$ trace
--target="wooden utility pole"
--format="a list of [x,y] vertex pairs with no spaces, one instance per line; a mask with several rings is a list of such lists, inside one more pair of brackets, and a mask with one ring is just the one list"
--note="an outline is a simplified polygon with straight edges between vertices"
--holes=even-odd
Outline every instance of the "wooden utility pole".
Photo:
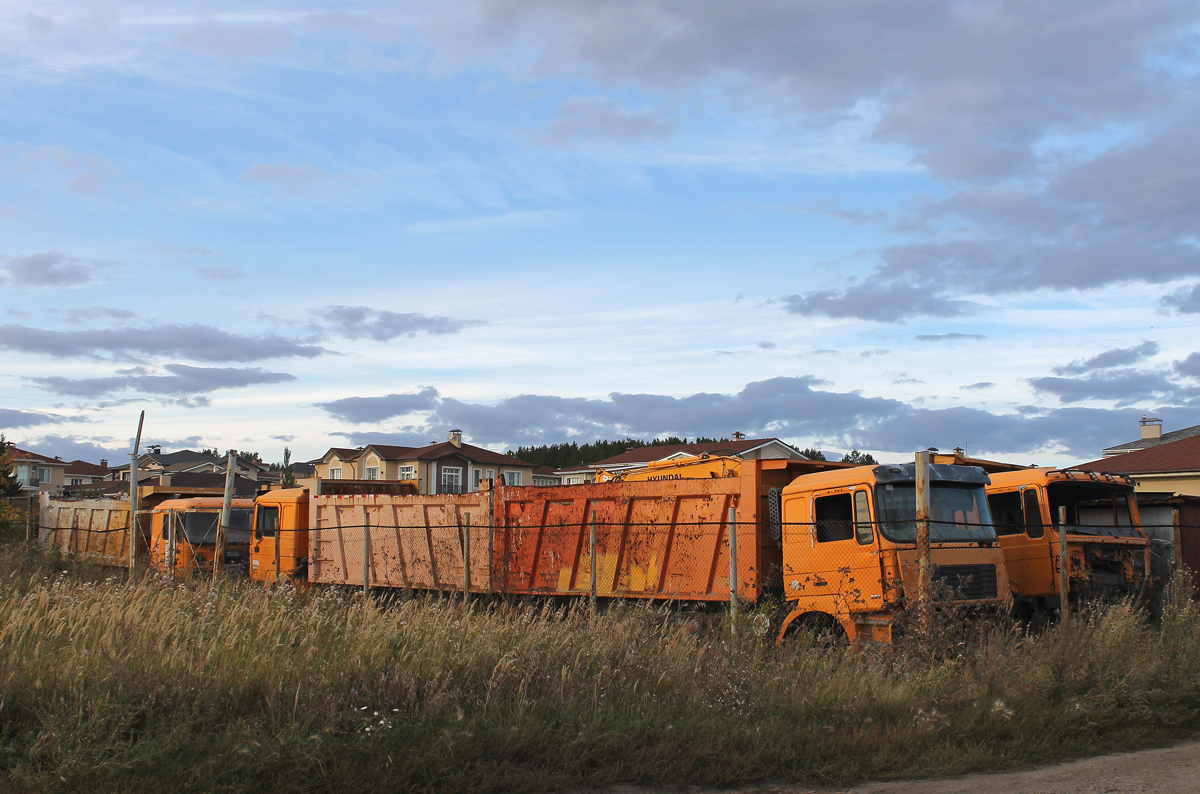
[[930,451],[919,451],[915,457],[915,492],[916,504],[915,513],[918,566],[917,603],[923,612],[929,606],[931,595],[932,571],[930,528]]
[[227,454],[226,471],[223,500],[217,531],[215,553],[213,563],[213,575],[215,584],[218,575],[223,571],[227,531],[230,519],[236,472],[237,454],[236,450],[230,449]]
[[140,414],[134,446],[130,456],[130,503],[128,539],[129,551],[128,565],[130,576],[134,572],[136,565],[136,556],[138,529],[139,491],[139,477],[138,456],[145,415],[144,409]]

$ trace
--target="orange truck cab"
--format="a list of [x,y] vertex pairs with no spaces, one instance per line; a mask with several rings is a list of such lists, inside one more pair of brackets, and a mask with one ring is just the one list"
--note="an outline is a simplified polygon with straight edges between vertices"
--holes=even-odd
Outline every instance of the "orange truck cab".
[[[772,493],[771,515],[781,518],[777,532],[782,536],[785,597],[793,608],[780,632],[781,640],[793,628],[843,629],[851,641],[891,642],[894,620],[917,591],[917,575],[915,463],[858,467],[800,475],[777,495]],[[930,528],[933,600],[943,604],[1006,605],[1011,598],[1004,558],[992,525],[986,494],[988,475],[977,467],[934,464],[930,466]]]
[[[176,577],[199,573],[211,573],[216,552],[217,529],[223,502],[222,497],[197,497],[166,500],[152,511],[150,548],[151,567],[162,572],[173,570]],[[234,499],[231,504],[230,523],[226,535],[224,566],[229,571],[246,571],[251,520],[254,502],[250,499]]]
[[298,583],[306,580],[309,544],[309,490],[305,488],[292,488],[271,491],[256,498],[253,527],[249,547],[249,575],[251,579],[271,584],[289,577]]
[[1023,607],[1050,609],[1059,608],[1060,531],[1064,531],[1060,518],[1064,513],[1069,565],[1069,599],[1079,599],[1159,592],[1164,583],[1153,581],[1150,571],[1150,543],[1141,525],[1132,480],[1125,476],[1083,471],[1034,468],[992,474],[987,496],[1006,561],[1015,597]]

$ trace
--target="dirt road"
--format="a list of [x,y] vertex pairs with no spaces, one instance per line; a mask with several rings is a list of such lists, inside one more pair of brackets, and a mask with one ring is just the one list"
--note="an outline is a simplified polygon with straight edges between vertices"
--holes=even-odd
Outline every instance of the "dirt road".
[[[1062,764],[1006,773],[976,774],[953,778],[890,782],[874,782],[843,789],[817,789],[810,786],[764,786],[719,790],[685,789],[690,794],[1139,794],[1143,792],[1157,794],[1197,794],[1200,790],[1200,741],[1191,741],[1171,747],[1103,756]],[[606,794],[651,794],[650,790],[636,787],[618,787],[608,790]]]

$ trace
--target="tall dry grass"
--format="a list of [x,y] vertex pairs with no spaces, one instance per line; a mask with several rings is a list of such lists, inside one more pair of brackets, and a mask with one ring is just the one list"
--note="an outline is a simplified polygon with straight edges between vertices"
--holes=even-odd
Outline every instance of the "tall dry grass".
[[624,782],[721,784],[772,779],[840,784],[868,778],[949,774],[1158,743],[1184,735],[1200,725],[1200,610],[1187,598],[1175,598],[1155,627],[1127,604],[1087,611],[1066,629],[1032,635],[1003,620],[985,621],[957,641],[905,642],[895,648],[827,649],[808,644],[776,649],[753,614],[705,632],[665,611],[627,604],[591,618],[585,610],[524,602],[494,602],[468,611],[454,601],[425,598],[365,603],[358,593],[266,591],[248,583],[173,583],[115,575],[16,547],[0,548],[0,788],[18,791],[337,791],[541,791]]

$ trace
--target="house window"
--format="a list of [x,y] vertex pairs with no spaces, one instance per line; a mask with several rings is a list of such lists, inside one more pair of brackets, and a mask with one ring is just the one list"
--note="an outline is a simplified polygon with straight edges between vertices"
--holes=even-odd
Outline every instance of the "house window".
[[441,467],[441,493],[446,494],[458,494],[462,492],[462,467]]
[[397,467],[397,479],[402,480],[416,480],[416,475],[415,466],[409,465]]
[[339,466],[339,468],[329,468],[329,479],[342,479],[342,470]]
[[73,485],[82,485],[83,483],[82,478],[72,477],[70,484]]
[[49,483],[51,478],[50,472],[50,468],[38,468],[38,483]]
[[518,486],[522,484],[522,473],[519,471],[503,471],[504,485],[509,485]]
[[369,466],[364,469],[365,479],[368,480],[378,480],[379,478],[380,471],[378,466]]

